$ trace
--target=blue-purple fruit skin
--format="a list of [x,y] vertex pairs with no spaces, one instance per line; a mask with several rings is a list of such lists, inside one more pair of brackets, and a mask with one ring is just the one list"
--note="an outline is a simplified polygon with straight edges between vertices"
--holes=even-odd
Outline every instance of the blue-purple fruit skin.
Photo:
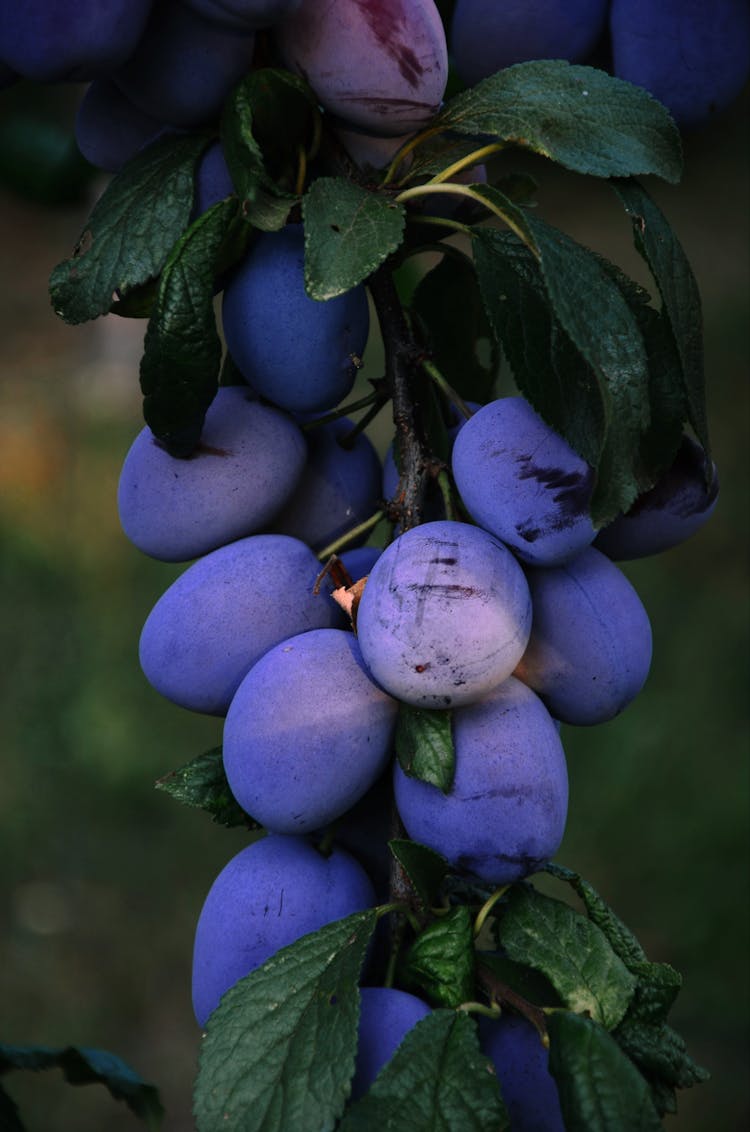
[[346,851],[336,848],[325,858],[306,839],[272,834],[247,846],[232,858],[217,877],[206,898],[197,925],[194,944],[192,986],[194,1011],[199,1025],[203,1027],[222,996],[234,984],[274,955],[277,951],[325,925],[374,905],[373,889],[362,867]]
[[398,136],[423,128],[438,111],[444,93],[448,70],[447,48],[441,17],[432,0],[333,0],[323,5],[317,0],[303,0],[295,14],[277,26],[277,40],[287,67],[304,75],[325,109],[346,123],[385,136]]
[[467,421],[458,434],[453,447],[452,464],[455,481],[466,508],[477,523],[510,546],[521,560],[532,565],[553,566],[572,558],[592,542],[596,533],[590,518],[589,510],[594,484],[594,471],[566,442],[550,428],[522,397],[507,397],[485,405]]
[[133,52],[144,28],[152,6],[152,0],[69,0],[0,0],[0,42],[3,61],[22,76],[40,82],[87,81],[105,74],[125,61]]
[[78,108],[75,123],[75,135],[79,151],[93,166],[115,174],[143,147],[158,137],[165,129],[164,123],[145,113],[132,103],[114,82],[106,78],[96,80],[90,84]]
[[705,451],[694,441],[685,435],[674,463],[659,479],[653,488],[639,496],[628,512],[618,517],[599,531],[593,545],[616,561],[635,559],[662,552],[682,543],[703,527],[715,510],[720,486],[715,464],[708,468]]
[[[354,428],[354,422],[345,417],[307,431],[308,457],[295,492],[273,522],[274,531],[292,535],[307,543],[317,552],[367,519],[377,510],[380,497],[381,463],[374,447],[365,433],[359,433],[351,447],[346,447],[340,442]],[[370,531],[361,535],[359,541],[364,543]]]
[[260,28],[269,27],[283,19],[296,9],[301,0],[181,0],[187,6],[207,20],[236,31],[254,30]]
[[337,819],[365,794],[384,769],[389,758],[398,704],[371,680],[362,661],[355,636],[343,630],[323,629],[288,638],[266,653],[248,673],[233,698],[225,721],[223,749],[225,769],[232,793],[243,808],[268,829],[282,833],[308,833]]
[[557,727],[538,696],[512,676],[482,700],[454,711],[455,777],[449,794],[444,794],[439,788],[405,774],[397,763],[394,772],[395,796],[398,810],[409,837],[443,854],[455,868],[490,883],[500,885],[514,882],[535,871],[554,855],[562,839],[567,814],[568,784],[565,758]]
[[342,551],[339,556],[342,563],[348,572],[353,582],[355,582],[368,575],[382,553],[382,547],[364,546]]
[[113,79],[134,104],[144,112],[178,127],[186,128],[209,122],[217,116],[230,89],[250,69],[254,48],[253,33],[242,35],[211,23],[175,0],[160,0],[136,49],[126,63],[112,74]]
[[248,671],[269,649],[294,634],[341,625],[342,615],[326,588],[314,595],[313,585],[321,567],[310,548],[289,536],[258,534],[226,545],[197,560],[165,591],[148,616],[140,638],[140,662],[145,675],[155,689],[178,705],[205,714],[225,715],[234,694]]
[[524,1018],[505,1012],[496,1021],[485,1018],[478,1020],[481,1051],[493,1062],[513,1132],[565,1132],[557,1086],[548,1068],[549,1055],[535,1027]]
[[301,225],[290,225],[278,232],[261,234],[240,266],[233,271],[225,287],[222,316],[227,345],[236,365],[256,391],[277,405],[295,412],[323,412],[334,407],[352,389],[369,330],[369,314],[366,294],[362,285],[323,303],[309,298],[304,290],[304,239]]
[[605,27],[609,0],[502,0],[457,0],[452,19],[449,38],[450,47],[457,71],[467,85],[473,85],[482,79],[513,64],[538,59],[562,59],[573,62],[584,59],[593,48]]
[[523,571],[506,547],[495,536],[469,524],[436,520],[405,532],[386,548],[371,571],[357,611],[357,632],[364,660],[376,680],[394,696],[417,707],[446,708],[476,701],[510,675],[526,649],[531,623],[531,603]]
[[652,654],[652,637],[649,618],[633,586],[617,566],[598,550],[590,548],[560,568],[527,570],[534,614],[529,646],[515,674],[537,692],[555,718],[569,724],[591,725],[608,721],[625,708],[641,690],[647,678]]
[[290,497],[304,469],[307,448],[297,424],[283,413],[248,397],[241,386],[220,388],[207,413],[200,443],[190,459],[173,458],[154,438],[148,426],[141,431],[126,456],[119,481],[118,502],[121,524],[126,535],[139,549],[157,559],[174,562],[187,561],[234,540],[264,530]]
[[360,1014],[355,1072],[352,1082],[352,1100],[356,1100],[367,1092],[385,1064],[390,1061],[406,1035],[419,1021],[431,1012],[429,1007],[423,1000],[412,994],[395,988],[377,987],[360,987]]
[[646,89],[667,107],[681,128],[695,128],[705,125],[738,96],[750,73],[750,6],[746,0],[658,0],[612,0],[610,24],[614,74]]
[[218,202],[233,194],[235,190],[220,141],[216,140],[206,148],[196,167],[194,204],[191,219],[197,218]]

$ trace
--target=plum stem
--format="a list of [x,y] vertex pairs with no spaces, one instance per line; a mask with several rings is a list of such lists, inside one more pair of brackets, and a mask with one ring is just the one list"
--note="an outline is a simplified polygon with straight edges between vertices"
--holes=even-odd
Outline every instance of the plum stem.
[[535,1026],[544,1044],[548,1043],[545,1011],[526,999],[500,980],[489,968],[478,959],[476,970],[477,981],[482,987],[490,1000],[490,1003],[505,1004],[528,1019]]
[[380,522],[385,516],[385,510],[378,510],[367,519],[349,530],[318,552],[317,556],[320,561],[325,561],[355,539],[368,532]]
[[465,401],[449,383],[437,366],[431,360],[424,358],[421,363],[423,369],[448,399],[467,420],[473,415],[473,411]]
[[313,431],[317,428],[337,420],[363,408],[378,407],[378,411],[387,403],[388,397],[384,392],[378,380],[376,387],[372,392],[353,402],[299,424],[301,431],[306,432]]
[[474,165],[488,157],[505,149],[507,143],[497,142],[485,145],[473,151],[442,170],[427,183],[436,184],[449,180],[453,176]]
[[478,914],[474,923],[473,932],[474,938],[478,937],[486,921],[492,910],[506,892],[510,886],[506,884],[495,891],[491,895],[485,902]]
[[425,141],[441,132],[442,127],[430,127],[410,137],[400,148],[394,156],[387,170],[383,181],[383,185],[388,185],[393,181],[400,166],[404,160],[416,148]]

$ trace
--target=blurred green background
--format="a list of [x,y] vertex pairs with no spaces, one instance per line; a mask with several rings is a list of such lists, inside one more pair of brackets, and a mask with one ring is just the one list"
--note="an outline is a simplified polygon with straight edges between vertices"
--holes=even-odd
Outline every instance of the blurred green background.
[[[161,1088],[170,1132],[191,1129],[190,1095],[199,1038],[190,1007],[189,981],[193,928],[212,877],[246,840],[153,790],[153,780],[220,740],[220,722],[179,711],[150,690],[137,667],[137,638],[150,607],[180,569],[149,561],[127,543],[118,526],[115,497],[119,465],[141,423],[137,375],[143,325],[113,317],[76,329],[56,321],[45,292],[48,272],[72,247],[85,221],[86,203],[44,207],[0,189],[0,538],[2,776],[0,789],[0,1040],[13,1043],[82,1044],[112,1049]],[[750,843],[748,839],[748,435],[748,321],[748,98],[712,130],[686,141],[686,174],[681,187],[650,186],[686,247],[700,282],[705,308],[709,403],[722,492],[713,521],[695,540],[657,559],[626,567],[652,617],[656,653],[648,686],[626,714],[602,728],[564,730],[572,786],[568,831],[558,859],[584,873],[636,931],[653,959],[669,961],[683,972],[686,984],[672,1016],[696,1059],[713,1072],[710,1084],[680,1096],[679,1113],[666,1124],[679,1132],[746,1129],[750,1124],[748,1089],[748,928]],[[631,245],[630,227],[607,186],[561,173],[539,161],[542,214],[649,284]],[[137,1121],[98,1086],[72,1090],[56,1074],[10,1076],[6,1083],[35,1132],[94,1132],[137,1128]]]

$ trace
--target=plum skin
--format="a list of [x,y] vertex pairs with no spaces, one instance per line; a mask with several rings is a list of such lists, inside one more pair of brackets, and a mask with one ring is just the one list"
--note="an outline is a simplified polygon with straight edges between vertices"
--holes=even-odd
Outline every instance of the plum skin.
[[590,725],[606,722],[623,710],[641,690],[649,672],[652,650],[652,635],[648,616],[632,584],[606,556],[592,547],[559,568],[528,570],[527,575],[534,613],[529,646],[515,674],[537,692],[555,718],[574,725]]
[[494,1065],[513,1132],[565,1132],[556,1082],[549,1072],[548,1065],[549,1056],[535,1027],[525,1018],[505,1012],[496,1020],[484,1018],[479,1019],[479,1033],[481,1049]]
[[372,568],[357,613],[357,631],[363,657],[374,678],[393,695],[413,705],[441,708],[472,702],[508,677],[524,653],[531,625],[531,605],[523,572],[506,547],[491,535],[472,525],[450,521],[427,522],[399,536],[382,554]]
[[540,699],[520,681],[511,677],[479,702],[454,710],[455,777],[448,794],[427,783],[407,776],[397,763],[393,771],[396,805],[409,837],[442,853],[454,867],[495,885],[510,884],[539,869],[556,851],[562,839],[567,812],[568,780],[564,753],[555,723]]
[[354,634],[338,629],[321,629],[288,638],[269,650],[249,671],[232,700],[225,720],[223,750],[225,771],[233,794],[242,807],[269,830],[281,833],[307,833],[330,823],[350,809],[374,783],[388,763],[398,704],[372,681],[365,669]]
[[90,84],[78,108],[75,123],[75,135],[79,151],[93,165],[108,172],[116,173],[143,147],[161,135],[165,128],[163,123],[142,111],[129,100],[115,83],[108,79],[98,79]]
[[542,566],[557,565],[575,556],[593,541],[596,533],[588,514],[595,481],[593,469],[565,441],[549,427],[523,397],[508,397],[486,404],[467,421],[455,438],[452,459],[453,476],[466,508],[477,523],[507,544],[524,563]]
[[291,496],[301,476],[307,452],[306,442],[295,422],[273,407],[260,405],[242,386],[219,388],[206,416],[199,445],[189,459],[174,458],[155,440],[148,426],[139,433],[124,461],[118,488],[118,506],[122,528],[129,539],[146,554],[166,562],[186,561],[235,540],[265,529]]
[[423,1000],[412,994],[395,988],[377,987],[360,987],[360,1014],[355,1072],[352,1082],[351,1100],[356,1100],[366,1093],[384,1066],[393,1056],[406,1035],[419,1021],[431,1012],[429,1007]]
[[199,559],[185,570],[159,599],[146,620],[140,637],[139,654],[142,671],[155,689],[178,705],[205,714],[224,715],[239,685],[251,666],[268,650],[286,638],[308,630],[339,625],[344,617],[326,592],[312,593],[320,565],[308,546],[288,536],[259,534],[222,546]]
[[574,62],[584,59],[593,48],[606,26],[608,0],[502,0],[457,0],[450,27],[449,42],[457,70],[466,84],[470,85],[510,65],[537,59],[563,59]]
[[324,303],[308,298],[304,288],[304,237],[301,225],[290,225],[278,232],[260,234],[242,263],[229,275],[224,292],[222,319],[228,349],[240,371],[258,393],[280,407],[297,412],[320,412],[333,408],[351,390],[369,331],[369,312],[365,291],[361,285]]
[[375,901],[371,883],[361,866],[346,851],[336,848],[325,858],[304,838],[270,834],[240,850],[215,878],[200,912],[194,939],[192,985],[194,1013],[202,1028],[224,993],[238,981],[262,964],[282,948],[329,923],[373,906]]

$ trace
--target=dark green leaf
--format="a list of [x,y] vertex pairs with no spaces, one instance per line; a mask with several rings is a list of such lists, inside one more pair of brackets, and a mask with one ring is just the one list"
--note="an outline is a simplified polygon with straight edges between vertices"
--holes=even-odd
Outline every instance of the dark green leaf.
[[455,760],[452,732],[452,716],[450,710],[439,710],[423,709],[400,703],[395,736],[395,749],[401,767],[407,775],[429,783],[448,793],[453,783]]
[[664,313],[672,331],[682,370],[682,385],[689,412],[690,422],[704,448],[709,449],[708,425],[706,413],[701,301],[697,283],[688,259],[666,219],[643,188],[635,181],[617,180],[613,186],[632,219],[635,246],[650,268],[662,298]]
[[687,1088],[709,1079],[710,1074],[694,1062],[688,1054],[685,1042],[679,1034],[664,1023],[653,1024],[626,1018],[614,1032],[613,1036],[625,1052],[647,1076],[656,1078],[672,1088]]
[[214,265],[237,214],[237,202],[231,198],[214,205],[194,222],[174,248],[162,273],[157,301],[146,332],[141,369],[141,386],[144,396],[144,418],[156,437],[177,455],[190,453],[199,439],[204,417],[217,389],[222,349],[216,328],[213,304]]
[[547,1025],[550,1042],[549,1069],[557,1084],[566,1129],[584,1132],[661,1132],[662,1124],[653,1105],[648,1084],[611,1035],[597,1021],[561,1010],[549,1016]]
[[678,130],[665,108],[642,89],[590,67],[569,64],[559,60],[542,60],[514,65],[486,78],[448,103],[432,125],[463,134],[508,141],[541,154],[571,170],[602,177],[653,173],[673,183],[679,180],[682,167],[681,144]]
[[474,998],[474,955],[473,924],[470,911],[464,904],[453,907],[446,915],[433,921],[419,934],[409,950],[400,972],[405,985],[422,989],[429,999],[441,1006],[456,1007]]
[[331,1129],[344,1108],[354,1068],[359,1006],[358,981],[365,953],[376,922],[376,912],[367,910],[328,925],[280,951],[226,993],[208,1021],[195,1090],[194,1110],[198,1132],[288,1132],[292,1129]]
[[181,135],[158,140],[139,152],[110,183],[96,205],[71,257],[55,267],[50,277],[50,295],[56,313],[68,323],[77,324],[109,312],[115,291],[125,292],[144,283],[159,274],[173,246],[187,224],[193,202],[193,174],[196,163],[208,141],[205,136]]
[[489,399],[497,374],[498,360],[492,333],[483,304],[475,270],[470,259],[451,255],[444,256],[440,263],[423,277],[413,296],[412,309],[424,328],[426,341],[435,364],[449,383],[463,398],[483,403]]
[[434,901],[439,891],[443,879],[449,867],[448,861],[438,853],[428,847],[407,839],[393,839],[388,842],[389,848],[406,872],[411,883],[423,905],[428,908]]
[[440,1132],[505,1132],[509,1126],[492,1065],[480,1052],[475,1022],[460,1011],[438,1010],[421,1020],[406,1036],[391,1061],[384,1067],[368,1093],[351,1107],[341,1124],[339,1132]]
[[129,289],[128,291],[119,295],[111,304],[110,313],[116,314],[121,317],[134,318],[150,318],[158,295],[159,285],[159,278],[153,278],[143,285]]
[[0,1127],[5,1132],[26,1132],[25,1127],[21,1120],[19,1111],[17,1106],[13,1100],[2,1086],[0,1086]]
[[155,782],[156,788],[169,794],[183,804],[205,810],[211,815],[214,822],[229,827],[239,826],[260,827],[241,808],[232,796],[224,770],[222,758],[222,747],[217,747],[206,752]]
[[586,1012],[609,1029],[616,1026],[623,1018],[635,992],[636,980],[612,949],[606,937],[597,926],[566,904],[542,894],[529,886],[518,886],[511,891],[506,909],[498,929],[499,940],[510,958],[541,971],[550,981],[566,1006],[575,1011]]
[[479,981],[482,981],[482,972],[488,973],[493,979],[534,1005],[545,1007],[551,1006],[556,1007],[564,1005],[560,997],[549,980],[540,972],[521,963],[516,962],[496,952],[478,951],[475,956]]
[[301,202],[305,231],[305,283],[308,294],[314,299],[326,300],[346,292],[368,277],[402,243],[405,220],[405,212],[403,206],[342,178],[317,178]]
[[143,1081],[127,1064],[114,1054],[101,1050],[72,1046],[57,1048],[30,1046],[19,1047],[0,1044],[0,1074],[14,1069],[37,1071],[60,1068],[67,1082],[74,1085],[98,1083],[106,1087],[114,1099],[122,1101],[154,1132],[160,1128],[164,1112],[156,1087]]

